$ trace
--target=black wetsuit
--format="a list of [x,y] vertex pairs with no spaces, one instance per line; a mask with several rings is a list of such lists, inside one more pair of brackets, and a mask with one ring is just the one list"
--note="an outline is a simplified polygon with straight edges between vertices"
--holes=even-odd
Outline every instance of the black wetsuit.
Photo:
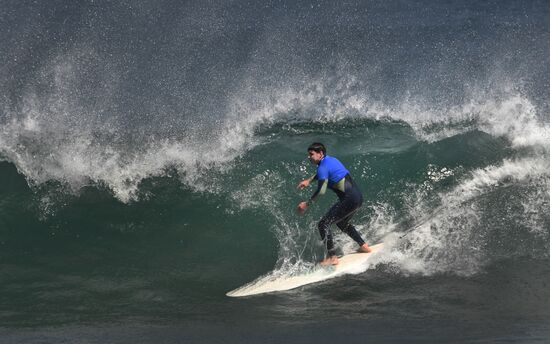
[[[355,228],[349,221],[363,203],[363,197],[361,192],[345,168],[337,159],[327,156],[321,162],[319,166],[317,175],[313,179],[318,179],[318,186],[317,190],[312,197],[312,200],[323,194],[327,187],[333,190],[340,200],[331,207],[318,223],[318,227],[321,238],[325,243],[329,256],[335,255],[335,249],[331,230],[330,226],[334,223],[345,233],[353,239],[360,246],[366,243],[365,242]],[[345,177],[340,178],[343,173]]]

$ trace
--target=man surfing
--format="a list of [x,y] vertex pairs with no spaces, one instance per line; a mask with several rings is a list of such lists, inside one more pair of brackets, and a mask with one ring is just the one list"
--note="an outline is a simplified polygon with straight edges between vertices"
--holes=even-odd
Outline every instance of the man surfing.
[[321,143],[313,143],[308,148],[308,156],[310,161],[318,166],[316,175],[299,183],[298,188],[303,189],[309,186],[314,179],[318,181],[317,189],[308,201],[301,202],[298,206],[298,212],[303,215],[310,204],[314,202],[321,196],[325,194],[327,187],[335,192],[339,199],[327,212],[318,223],[318,229],[322,240],[325,244],[328,252],[327,258],[320,262],[321,265],[338,265],[338,260],[330,227],[335,222],[338,228],[349,236],[359,245],[359,252],[371,252],[371,250],[354,227],[349,221],[362,204],[363,200],[362,193],[353,181],[348,171],[340,161],[333,157],[326,155],[326,147]]

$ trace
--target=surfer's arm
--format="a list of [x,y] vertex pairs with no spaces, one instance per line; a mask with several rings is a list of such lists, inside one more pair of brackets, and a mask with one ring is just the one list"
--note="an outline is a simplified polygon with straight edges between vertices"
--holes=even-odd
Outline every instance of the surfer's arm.
[[318,185],[317,189],[308,201],[308,204],[312,204],[311,203],[316,201],[320,196],[324,195],[328,186],[328,179],[323,179],[325,180],[318,180]]
[[309,186],[313,180],[317,179],[317,174],[315,175],[307,179],[306,179],[299,183],[298,187],[299,189],[303,189]]
[[327,166],[321,165],[318,166],[317,172],[313,179],[318,181],[317,189],[308,201],[307,203],[310,204],[316,201],[320,196],[324,195],[328,186],[329,174],[329,172]]

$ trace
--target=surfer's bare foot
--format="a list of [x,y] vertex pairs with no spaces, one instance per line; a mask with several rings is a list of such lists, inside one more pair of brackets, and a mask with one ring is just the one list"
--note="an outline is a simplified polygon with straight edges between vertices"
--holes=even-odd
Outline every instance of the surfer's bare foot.
[[364,253],[368,253],[372,252],[372,250],[366,243],[359,247],[358,252]]
[[321,261],[320,264],[321,266],[325,266],[336,265],[338,264],[338,257],[336,256],[331,256]]

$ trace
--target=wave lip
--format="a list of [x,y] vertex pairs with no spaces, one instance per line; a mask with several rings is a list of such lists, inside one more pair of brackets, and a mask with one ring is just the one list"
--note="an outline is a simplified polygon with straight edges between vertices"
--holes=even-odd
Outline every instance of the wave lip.
[[23,173],[31,185],[39,185],[54,180],[65,184],[72,193],[89,184],[102,184],[107,186],[119,200],[125,203],[139,198],[139,185],[145,178],[164,175],[167,169],[175,168],[186,185],[197,190],[218,192],[219,186],[210,187],[207,180],[212,173],[230,169],[234,160],[248,153],[267,139],[259,129],[277,124],[320,123],[330,130],[331,123],[345,123],[350,120],[363,119],[378,121],[401,121],[411,127],[420,141],[434,142],[472,130],[480,130],[495,136],[508,138],[514,148],[536,146],[547,147],[550,137],[549,127],[539,121],[536,106],[510,86],[491,92],[479,92],[459,106],[434,105],[425,100],[408,98],[391,106],[375,99],[366,92],[364,83],[351,76],[303,81],[299,87],[256,88],[253,82],[244,85],[233,93],[223,116],[212,121],[210,130],[205,130],[200,124],[181,129],[183,133],[178,138],[166,133],[154,134],[155,126],[147,126],[134,130],[127,127],[115,112],[113,119],[105,115],[112,107],[107,101],[92,106],[84,105],[79,92],[69,92],[70,88],[80,85],[87,69],[76,65],[76,56],[70,56],[67,61],[62,58],[54,59],[44,72],[44,78],[52,81],[53,91],[45,93],[27,91],[21,111],[6,109],[0,131],[0,153]]

